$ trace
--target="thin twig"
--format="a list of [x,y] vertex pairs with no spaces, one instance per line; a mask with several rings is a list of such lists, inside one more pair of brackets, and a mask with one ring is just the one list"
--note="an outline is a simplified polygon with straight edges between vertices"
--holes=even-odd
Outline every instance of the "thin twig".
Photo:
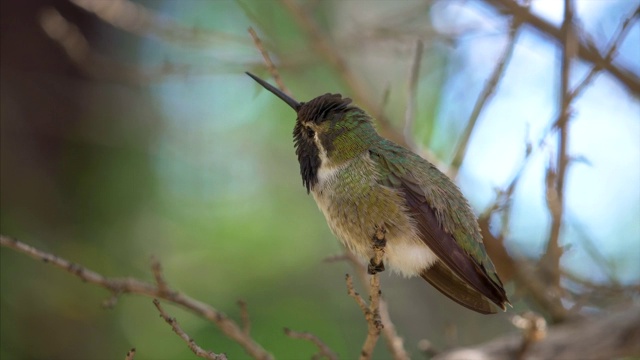
[[[63,49],[76,67],[86,75],[94,79],[114,81],[137,85],[145,84],[163,79],[169,76],[184,76],[196,73],[191,65],[166,62],[161,65],[153,67],[142,67],[110,59],[96,53],[91,47],[87,39],[76,25],[68,21],[54,7],[43,7],[39,13],[39,23],[45,33]],[[219,71],[220,65],[215,66],[197,70],[198,74]],[[233,67],[238,66],[233,63]]]
[[[555,117],[543,131],[537,143],[533,147],[529,142],[527,145],[525,155],[514,175],[506,188],[509,191],[502,191],[492,205],[500,203],[504,199],[504,195],[511,195],[512,192],[529,162],[528,161],[536,150],[542,149],[548,136],[556,129],[562,118],[562,113]],[[632,25],[640,16],[640,7],[638,7],[630,15],[626,17],[618,31],[611,40],[609,50],[608,48],[606,57],[609,61],[613,60],[616,53],[616,48],[621,44]],[[573,101],[584,91],[594,78],[603,68],[594,66],[589,73],[571,92],[569,100]]]
[[160,292],[165,293],[169,293],[170,291],[168,284],[164,278],[162,267],[161,263],[159,261],[156,257],[152,257],[151,260],[152,273],[156,282],[157,287]]
[[550,285],[557,290],[560,290],[560,259],[562,255],[562,249],[559,243],[560,232],[563,221],[565,201],[564,196],[567,168],[569,162],[568,149],[569,134],[568,123],[570,116],[571,93],[569,81],[570,77],[571,63],[577,49],[576,37],[573,20],[573,0],[564,0],[565,11],[563,24],[564,38],[564,43],[560,75],[560,93],[559,106],[561,115],[557,124],[559,135],[555,168],[549,167],[547,174],[547,202],[552,221],[546,251],[541,260],[549,272]]
[[195,46],[207,46],[225,41],[229,42],[246,43],[246,39],[240,36],[193,26],[186,26],[172,19],[138,3],[127,0],[110,1],[96,0],[70,0],[70,2],[82,9],[93,14],[106,23],[130,33],[143,37],[153,36],[164,41],[178,44],[182,46],[188,45]]
[[368,324],[368,328],[367,337],[361,351],[360,360],[371,359],[376,344],[379,338],[383,325],[381,321],[379,310],[380,297],[381,297],[379,274],[374,274],[370,276],[370,291],[371,291],[369,307],[367,312],[365,312],[365,318]]
[[563,320],[568,319],[571,317],[567,310],[562,304],[557,292],[550,292],[546,282],[540,276],[532,262],[526,259],[515,256],[509,254],[504,246],[504,237],[502,233],[495,237],[490,230],[490,219],[492,212],[489,211],[482,214],[478,220],[482,232],[483,240],[487,249],[500,273],[505,275],[505,278],[511,278],[520,287],[525,289],[530,298],[542,309],[554,319]]
[[[390,95],[391,90],[389,84],[386,85],[384,89],[380,103],[379,109],[379,113],[375,114],[374,113],[375,117],[378,121],[382,121],[379,119],[389,120],[384,117],[384,111],[388,103]],[[387,124],[384,126],[392,127],[392,124]]]
[[[636,359],[640,353],[640,343],[638,339],[640,332],[640,306],[629,304],[623,307],[605,309],[580,321],[571,322],[560,326],[548,326],[545,339],[534,344],[528,350],[525,358],[530,360],[535,359],[569,359],[574,360],[581,359]],[[517,334],[510,334],[505,336],[498,337],[486,343],[472,347],[460,348],[438,355],[434,360],[486,359],[495,360],[515,360],[514,356],[522,342],[522,337]]]
[[237,303],[240,309],[240,312],[242,324],[242,328],[245,335],[250,336],[251,327],[251,323],[249,314],[247,306],[247,303],[243,300],[238,300],[238,302]]
[[383,116],[382,111],[379,110],[379,104],[370,96],[368,88],[363,84],[349,67],[345,59],[341,56],[341,52],[332,45],[315,21],[303,7],[296,0],[281,0],[282,4],[291,14],[298,25],[306,34],[313,50],[331,66],[340,76],[349,88],[349,94],[352,94],[355,102],[372,114],[380,114],[379,123],[380,131],[386,135],[389,139],[403,146],[407,146],[402,135],[393,128],[389,126],[390,121]]
[[379,310],[380,318],[383,327],[382,332],[385,342],[394,360],[409,360],[409,356],[404,348],[404,342],[403,338],[397,335],[397,331],[395,325],[391,320],[389,311],[388,304],[384,299],[380,298],[379,303]]
[[327,257],[323,259],[323,262],[328,263],[333,263],[337,262],[348,261],[349,259],[349,255],[348,257],[347,253],[342,253],[340,254],[332,255]]
[[[614,65],[611,61],[607,61],[604,56],[602,56],[588,36],[582,36],[581,39],[575,39],[577,48],[577,56],[583,60],[589,62],[598,67],[602,68],[609,73],[622,84],[636,97],[640,97],[640,77],[629,70],[619,65]],[[517,1],[511,0],[482,0],[486,3],[492,6],[502,13],[513,16],[522,22],[528,24],[545,35],[549,36],[561,45],[565,43],[565,35],[562,28],[558,28],[550,22],[532,13],[527,6],[520,5]]]
[[513,325],[522,330],[522,341],[518,349],[515,358],[518,360],[526,359],[526,353],[533,344],[545,338],[547,334],[547,325],[545,319],[541,316],[532,312],[526,312],[521,315],[516,315],[511,318],[511,321]]
[[584,288],[587,288],[595,292],[607,294],[607,296],[611,296],[616,294],[633,293],[640,293],[640,283],[626,285],[622,285],[618,283],[609,283],[599,284],[592,281],[584,278],[578,275],[566,270],[562,270],[562,276],[571,282]]
[[299,332],[292,330],[288,328],[284,328],[284,333],[288,336],[295,339],[302,339],[307,340],[315,344],[319,351],[319,352],[313,355],[311,359],[317,359],[326,358],[330,360],[337,360],[338,356],[321,340],[315,335],[311,333],[307,332]]
[[510,26],[509,33],[506,46],[485,86],[479,96],[475,104],[466,126],[455,149],[454,154],[449,173],[452,178],[456,177],[467,151],[468,145],[478,119],[488,102],[494,94],[501,79],[510,60],[516,45],[521,23],[514,20]]
[[[387,303],[382,297],[378,300],[380,304],[379,309],[380,317],[383,326],[382,333],[388,349],[394,360],[408,360],[409,357],[404,347],[404,343],[403,338],[398,335],[394,324],[391,319]],[[345,256],[354,268],[358,276],[363,284],[367,284],[369,275],[368,275],[366,266],[361,262],[357,256],[346,249]],[[352,284],[350,288],[354,288]]]
[[153,303],[158,310],[162,318],[171,326],[173,331],[181,338],[186,342],[188,346],[196,356],[207,359],[216,360],[227,360],[226,354],[216,354],[213,352],[205,350],[198,346],[194,340],[188,335],[182,329],[175,318],[169,316],[162,307],[158,299],[154,299]]
[[347,287],[348,295],[354,299],[362,311],[365,313],[367,312],[367,305],[365,301],[359,293],[355,291],[352,278],[349,274],[346,274],[346,283]]
[[34,258],[62,269],[86,282],[105,288],[113,294],[137,294],[154,298],[160,298],[185,308],[217,325],[225,335],[242,346],[245,351],[254,358],[263,360],[272,359],[272,355],[253,339],[247,336],[237,324],[223,313],[209,305],[178,291],[161,292],[155,285],[133,278],[108,278],[85,267],[68,261],[55,255],[42,251],[22,242],[0,234],[0,245],[10,248]]
[[407,104],[406,106],[405,113],[404,138],[407,145],[412,149],[416,148],[415,142],[412,136],[412,132],[415,120],[415,114],[417,91],[417,87],[421,62],[423,53],[423,42],[417,39],[414,56],[410,71],[408,86]]
[[615,262],[607,258],[601,251],[591,238],[589,234],[585,231],[584,226],[576,217],[569,213],[566,217],[568,218],[567,221],[577,233],[577,237],[585,251],[594,262],[599,265],[603,272],[607,277],[609,283],[616,287],[621,286],[615,272]]
[[[398,337],[395,331],[395,327],[391,323],[390,317],[388,313],[388,308],[379,295],[379,279],[375,279],[378,281],[376,289],[376,295],[373,294],[375,286],[371,285],[371,297],[376,299],[376,312],[379,319],[380,307],[384,309],[385,313],[383,317],[390,325],[389,330],[384,332],[387,344],[395,359],[400,360],[409,359],[403,347],[403,342],[402,338]],[[269,55],[261,44],[259,38],[252,29],[248,29],[254,39],[256,47],[260,50],[267,65],[275,78],[279,76],[277,68],[270,59]],[[350,295],[353,296],[366,314],[366,304],[362,298],[354,291],[350,276],[347,274],[347,284],[350,291]],[[305,12],[294,4],[288,4],[291,6],[296,7],[296,11],[301,13]],[[381,261],[384,250],[380,253],[376,251],[376,256],[379,256],[379,261]],[[341,259],[329,258],[324,260],[331,262]],[[362,269],[363,273],[366,277],[366,270]],[[284,84],[279,88],[283,91]],[[359,264],[356,260],[353,264]],[[375,341],[378,341],[376,336]],[[367,340],[370,338],[368,335]],[[288,0],[282,0],[286,2]],[[379,337],[379,329],[378,334]]]
[[[375,272],[370,272],[369,287],[370,296],[368,306],[360,295],[354,290],[351,276],[347,274],[346,279],[348,293],[356,302],[362,310],[366,320],[368,329],[366,338],[361,351],[360,360],[365,360],[371,358],[376,344],[380,335],[381,331],[384,327],[381,320],[380,313],[380,305],[381,295],[379,274]],[[382,263],[385,251],[386,238],[386,230],[383,228],[377,228],[373,245],[374,255],[371,261],[370,265],[378,266]]]
[[129,350],[126,355],[125,360],[134,360],[136,352],[136,350],[137,349],[133,348]]
[[351,277],[348,273],[346,276],[346,281],[348,293],[356,302],[361,309],[367,322],[367,326],[368,330],[366,338],[361,351],[360,360],[370,359],[378,339],[383,326],[379,314],[380,289],[379,278],[378,274],[371,275],[370,280],[370,289],[371,293],[369,306],[366,302],[355,290],[353,286],[353,282]]
[[[640,6],[637,6],[624,20],[613,36],[609,43],[608,49],[604,57],[604,62],[611,63],[619,47],[626,37],[633,24],[640,18]],[[591,70],[579,84],[571,93],[570,100],[574,100],[591,82],[603,69],[600,65],[594,65]]]
[[[527,273],[518,269],[516,262],[506,251],[501,239],[509,235],[504,233],[505,225],[501,231],[502,236],[498,240],[489,232],[487,227],[483,231],[483,237],[487,248],[495,247],[500,254],[504,254],[505,270],[500,272],[506,275],[515,274],[519,284],[527,289],[537,303],[542,308],[555,319],[564,319],[569,315],[556,296],[552,295],[541,283],[545,279],[538,279],[535,273]],[[498,209],[504,213],[510,211],[511,197],[521,177],[535,152],[544,148],[548,137],[556,130],[561,121],[564,114],[559,110],[559,114],[554,117],[543,131],[538,141],[532,145],[528,141],[523,159],[508,184],[502,190],[498,191],[496,198],[479,219],[481,224],[488,224],[491,214]],[[622,42],[631,27],[640,17],[640,6],[621,21],[621,25],[610,41],[605,57],[610,63],[616,55],[616,50]],[[598,73],[602,70],[601,66],[595,65],[587,75],[570,93],[569,100],[573,101],[585,90]]]
[[426,359],[431,359],[437,355],[441,352],[440,350],[436,349],[430,341],[426,339],[422,339],[418,342],[417,347],[418,349]]
[[[390,98],[391,88],[389,84],[387,84],[383,91],[381,100],[379,106],[376,111],[378,113],[372,113],[377,122],[378,129],[379,127],[383,135],[389,135],[388,131],[395,131],[395,126],[385,114],[385,109],[387,106]],[[399,133],[395,136],[398,137]]]
[[253,40],[256,47],[260,52],[270,73],[281,91],[290,96],[291,94],[285,85],[281,78],[277,68],[272,61],[268,52],[265,48],[261,40],[253,28],[249,26],[248,30]]
[[[400,360],[409,359],[403,347],[403,340],[395,333],[395,328],[391,322],[386,303],[376,294],[377,301],[380,305],[377,311],[384,310],[384,314],[380,316],[389,326],[384,328],[384,334],[386,342],[395,360]],[[257,47],[262,53],[266,63],[275,78],[279,77],[277,68],[270,59],[269,55],[260,44],[259,39],[254,31],[252,36]],[[350,276],[347,274],[347,284],[350,291],[350,296],[354,297],[365,312],[366,304],[353,289],[353,285]],[[347,256],[357,269],[359,274],[366,278],[366,271],[362,265],[358,261],[351,258],[354,255],[348,252]],[[316,25],[310,25],[311,27],[307,29],[313,34],[315,39],[325,45],[317,45],[322,49],[326,49],[327,45],[321,36],[317,33],[318,29],[313,27]],[[291,11],[299,16],[306,16],[303,9],[293,3],[289,3],[288,0],[283,0],[287,5],[293,7]],[[344,256],[338,257],[331,257],[324,260],[330,262],[344,259]],[[345,73],[350,80],[355,81],[351,76],[351,73],[348,71]],[[341,59],[338,55],[336,62],[341,63]],[[376,290],[379,294],[379,282]],[[363,308],[358,299],[362,300]],[[284,85],[279,88],[283,90]],[[338,68],[343,68],[341,64]],[[250,34],[252,31],[250,28]]]

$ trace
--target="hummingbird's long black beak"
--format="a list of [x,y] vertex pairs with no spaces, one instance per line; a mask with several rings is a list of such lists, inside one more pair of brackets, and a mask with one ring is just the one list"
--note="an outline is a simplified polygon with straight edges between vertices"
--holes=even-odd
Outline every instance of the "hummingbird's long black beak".
[[285,102],[297,112],[300,108],[300,103],[283,92],[265,81],[254,75],[249,72],[245,73],[252,78],[266,89],[271,92]]

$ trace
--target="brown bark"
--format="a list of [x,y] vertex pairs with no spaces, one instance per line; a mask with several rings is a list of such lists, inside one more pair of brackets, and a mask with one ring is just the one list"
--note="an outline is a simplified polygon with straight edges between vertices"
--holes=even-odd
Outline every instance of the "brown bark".
[[[619,357],[640,356],[640,306],[636,305],[628,308],[589,318],[556,326],[550,328],[545,338],[537,342],[529,344],[521,359],[531,360],[562,359],[573,360],[577,359],[586,360],[610,359]],[[517,359],[523,345],[523,336],[514,334],[496,339],[478,346],[453,350],[436,356],[433,360],[487,359],[498,360],[506,360]]]

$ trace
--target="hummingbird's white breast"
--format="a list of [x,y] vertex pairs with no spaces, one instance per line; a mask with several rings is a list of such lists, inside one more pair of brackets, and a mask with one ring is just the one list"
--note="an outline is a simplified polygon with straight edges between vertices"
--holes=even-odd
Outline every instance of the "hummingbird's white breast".
[[317,182],[311,192],[318,206],[323,213],[331,230],[345,246],[365,260],[369,260],[373,256],[372,241],[376,226],[384,226],[387,231],[384,263],[392,270],[407,276],[418,275],[437,261],[437,257],[419,237],[410,217],[403,208],[401,197],[396,190],[384,186],[378,183],[374,165],[367,152],[341,164],[332,166],[321,149],[321,164],[317,172]]

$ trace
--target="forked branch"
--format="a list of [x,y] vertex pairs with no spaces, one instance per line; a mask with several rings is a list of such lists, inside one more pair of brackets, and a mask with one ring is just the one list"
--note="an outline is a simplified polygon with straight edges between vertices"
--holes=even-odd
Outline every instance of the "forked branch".
[[228,337],[242,346],[245,351],[255,359],[272,360],[272,355],[253,339],[246,334],[236,322],[229,318],[223,313],[210,306],[183,293],[169,288],[161,273],[160,265],[154,265],[154,274],[157,284],[151,284],[131,277],[125,278],[108,278],[81,265],[76,264],[57,256],[40,250],[10,237],[0,235],[0,245],[7,247],[64,270],[79,278],[85,282],[100,286],[110,291],[113,295],[109,301],[115,303],[114,299],[121,294],[137,294],[153,298],[159,298],[180,306],[213,323]]

